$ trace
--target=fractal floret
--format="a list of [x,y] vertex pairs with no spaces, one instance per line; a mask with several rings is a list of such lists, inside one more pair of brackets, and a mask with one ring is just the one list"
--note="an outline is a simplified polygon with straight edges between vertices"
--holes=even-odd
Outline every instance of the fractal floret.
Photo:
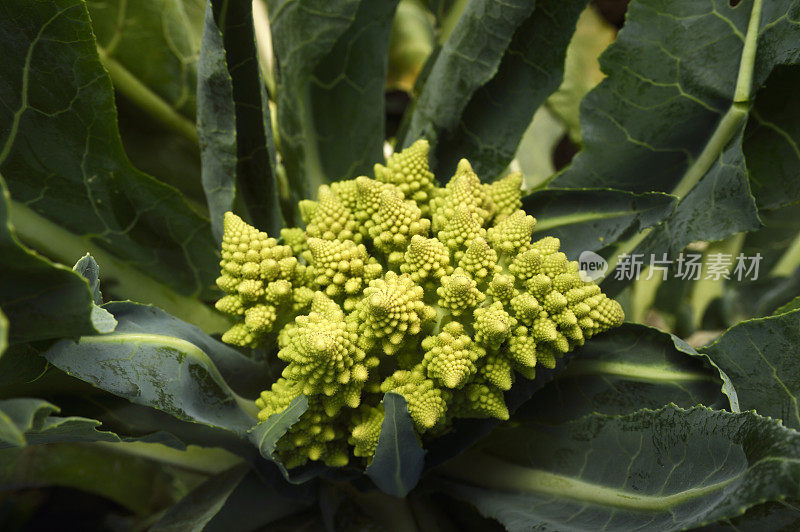
[[274,239],[231,213],[225,215],[219,288],[226,293],[215,306],[237,321],[222,337],[226,343],[248,347],[278,348],[277,357],[286,364],[279,379],[256,400],[262,421],[285,409],[300,393],[307,396],[309,408],[277,444],[276,452],[288,468],[316,460],[338,467],[355,459],[370,462],[377,446],[384,414],[381,397],[390,391],[402,395],[420,438],[445,432],[456,417],[509,419],[503,394],[520,378],[534,379],[537,367],[554,368],[558,359],[596,334],[619,325],[625,317],[619,304],[602,293],[597,284],[582,277],[576,262],[567,260],[556,237],[532,241],[536,220],[521,209],[521,174],[516,173],[484,185],[465,159],[445,187],[438,186],[428,166],[428,142],[421,140],[375,167],[374,179],[365,176],[320,187],[316,200],[302,200],[298,206],[306,228],[286,228]]

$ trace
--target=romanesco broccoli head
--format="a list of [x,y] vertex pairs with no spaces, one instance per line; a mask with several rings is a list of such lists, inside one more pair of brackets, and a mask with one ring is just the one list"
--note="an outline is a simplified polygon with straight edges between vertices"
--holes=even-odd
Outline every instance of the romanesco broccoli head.
[[393,392],[403,395],[418,433],[440,434],[458,417],[509,419],[503,393],[519,378],[534,379],[537,367],[554,368],[558,359],[594,335],[619,325],[625,319],[620,304],[604,295],[595,283],[581,278],[578,266],[561,252],[558,238],[532,239],[536,219],[521,209],[521,174],[515,172],[490,184],[482,183],[465,159],[445,187],[438,186],[428,165],[428,142],[421,140],[375,167],[375,179],[364,176],[320,187],[316,200],[304,200],[298,205],[306,228],[286,228],[274,239],[231,213],[225,214],[219,287],[225,294],[215,307],[237,321],[223,336],[223,342],[245,347],[278,345],[277,358],[286,363],[281,376],[256,401],[262,421],[286,408],[298,394],[306,394],[310,407],[277,443],[276,452],[288,468],[316,460],[338,467],[354,459],[370,461],[376,449],[383,418],[382,393]]

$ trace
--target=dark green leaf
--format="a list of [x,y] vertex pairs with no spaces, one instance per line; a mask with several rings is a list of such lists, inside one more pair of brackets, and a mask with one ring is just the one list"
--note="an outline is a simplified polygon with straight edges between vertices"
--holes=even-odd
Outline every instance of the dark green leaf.
[[[465,108],[455,116],[457,122],[454,127],[446,126],[439,136],[435,148],[436,169],[441,178],[451,175],[461,157],[467,157],[482,179],[490,180],[499,175],[514,157],[517,147],[535,112],[559,86],[563,79],[566,50],[574,31],[578,17],[587,4],[586,0],[538,0],[532,13],[518,26],[491,79],[474,92]],[[451,98],[446,86],[438,87],[434,85],[432,89],[443,89],[440,98]],[[468,33],[467,37],[474,45],[481,41]],[[519,2],[523,6],[532,6],[535,2]],[[506,27],[513,29],[513,25],[505,22]],[[416,140],[409,135],[407,142]],[[440,81],[432,78],[427,82]]]
[[115,92],[118,117],[118,125],[124,149],[134,166],[138,169],[162,182],[175,187],[183,194],[189,204],[203,216],[208,215],[204,191],[202,187],[200,149],[197,139],[192,140],[161,124],[148,119],[143,114],[141,108],[118,91]]
[[[403,145],[408,146],[421,137],[428,139],[434,147],[446,133],[455,131],[463,113],[475,93],[495,75],[516,31],[534,13],[534,2],[522,0],[499,3],[486,0],[478,0],[467,3],[455,26],[431,66],[422,91],[412,110],[411,117],[403,139]],[[537,106],[532,106],[527,121],[519,133],[520,138]],[[462,152],[462,156],[472,155]]]
[[669,192],[704,146],[732,99],[752,2],[748,2],[734,9],[721,0],[700,3],[689,0],[644,0],[630,5],[626,22],[617,39],[600,58],[601,68],[609,76],[586,97],[582,106],[583,139],[585,147],[568,169],[555,180],[555,184],[582,187],[608,186],[640,192],[657,190]]
[[5,397],[17,395],[13,393],[8,393],[7,387],[30,382],[35,380],[43,374],[48,364],[29,344],[16,344],[8,347],[3,353],[0,353],[0,393]]
[[534,192],[523,199],[523,208],[538,219],[534,237],[555,236],[561,239],[561,250],[574,260],[585,250],[595,251],[612,244],[624,235],[638,232],[645,228],[655,226],[669,216],[676,202],[676,197],[661,193],[650,193],[638,194],[625,191],[605,189],[547,189]]
[[733,532],[747,530],[784,531],[788,532],[800,529],[800,504],[797,500],[781,501],[763,503],[750,509],[743,515],[732,519],[728,519],[700,528],[701,532],[719,532],[728,531]]
[[271,415],[267,420],[260,423],[251,430],[249,436],[251,441],[258,448],[261,455],[265,458],[278,464],[285,476],[287,471],[277,460],[274,454],[277,441],[295,424],[308,408],[308,401],[306,395],[299,395],[293,399],[289,406],[282,412]]
[[[669,251],[673,254],[693,240],[720,240],[734,233],[759,228],[755,205],[750,193],[742,146],[743,125],[747,117],[751,88],[758,89],[776,64],[797,60],[791,44],[800,31],[786,13],[799,7],[796,0],[779,0],[768,2],[743,2],[733,8],[727,0],[700,2],[692,0],[643,0],[630,5],[625,25],[615,43],[601,56],[601,64],[608,77],[584,99],[581,117],[585,147],[567,170],[553,181],[556,186],[581,187],[605,186],[638,192],[659,191],[673,193],[681,199],[672,217],[654,231],[640,249],[644,253]],[[747,30],[753,5],[763,5],[760,19],[754,18],[751,32]],[[753,52],[743,54],[747,35]]]
[[237,155],[235,104],[233,100],[232,80],[228,71],[222,34],[217,26],[211,9],[206,9],[205,25],[200,59],[198,65],[199,82],[198,87],[198,132],[201,140],[202,178],[212,223],[212,227],[216,241],[221,241],[223,214],[232,209],[236,193],[236,177]]
[[225,429],[187,421],[182,421],[162,411],[130,402],[125,399],[108,394],[97,393],[95,389],[95,394],[73,392],[68,395],[60,395],[53,399],[65,409],[102,422],[102,426],[120,436],[124,441],[155,442],[180,450],[191,444],[206,447],[218,447],[248,459],[256,455],[250,443]]
[[70,442],[113,441],[121,441],[116,435],[110,432],[97,431],[100,421],[79,417],[60,417],[50,415],[59,412],[59,408],[41,399],[16,398],[14,399],[0,400],[0,449],[64,441]]
[[[0,168],[14,200],[14,224],[20,237],[63,262],[72,263],[89,250],[103,267],[111,292],[177,307],[189,306],[183,314],[199,313],[207,319],[212,314],[189,296],[211,297],[216,268],[216,247],[207,221],[196,214],[177,191],[134,169],[124,153],[117,130],[112,85],[99,59],[86,7],[79,0],[52,0],[33,2],[14,0],[0,4],[0,54],[3,70],[9,73],[0,89]],[[14,283],[25,285],[15,276]]]
[[397,0],[380,1],[354,0],[268,0],[269,14],[278,70],[277,99],[281,149],[290,184],[298,198],[315,196],[318,185],[331,181],[371,173],[373,163],[382,162],[385,124],[384,89],[387,68],[389,39]]
[[[177,187],[195,208],[203,209],[205,201],[200,176],[200,155],[195,121],[198,59],[203,26],[204,0],[146,0],[132,4],[126,0],[90,0],[87,4],[103,61],[107,66],[116,90],[120,132],[125,149],[134,166],[164,182]],[[145,93],[151,96],[145,102],[140,95]]]
[[783,420],[785,425],[796,429],[800,428],[800,414],[797,397],[800,393],[800,367],[797,363],[797,347],[800,343],[800,311],[796,310],[785,314],[742,322],[728,330],[714,343],[702,350],[729,376],[737,390],[742,410],[754,409],[763,415]]
[[422,448],[414,430],[413,421],[408,413],[405,399],[397,393],[387,393],[383,400],[385,414],[378,443],[373,460],[366,470],[366,474],[383,492],[396,497],[405,497],[417,484],[423,469],[426,451]]
[[275,378],[265,363],[258,362],[242,354],[228,345],[218,341],[206,334],[196,326],[178,319],[155,307],[128,302],[110,302],[103,307],[119,321],[116,332],[133,334],[140,333],[160,335],[182,339],[200,348],[211,360],[227,383],[238,393],[251,397],[257,397]]
[[203,530],[208,522],[218,513],[234,490],[242,480],[249,468],[249,464],[241,464],[214,476],[198,486],[167,511],[166,514],[149,530],[164,532],[199,532]]
[[266,482],[254,471],[250,471],[228,498],[226,503],[208,524],[205,530],[209,532],[223,532],[252,530],[275,529],[267,526],[277,520],[294,514],[316,503],[316,491],[313,484],[297,485],[287,484],[278,473],[276,482]]
[[475,504],[483,514],[499,520],[511,531],[538,529],[627,531],[635,528],[664,531],[681,530],[740,515],[748,508],[762,502],[800,495],[800,434],[754,412],[732,413],[699,407],[684,410],[671,405],[657,411],[644,410],[623,416],[592,415],[557,427],[540,426],[533,423],[499,430],[487,440],[483,451],[456,459],[444,467],[446,492]]
[[725,286],[720,298],[710,307],[710,311],[719,310],[718,315],[713,312],[709,312],[704,316],[703,328],[725,329],[747,319],[763,317],[773,314],[783,313],[792,309],[788,306],[785,311],[780,311],[781,307],[791,305],[792,298],[800,294],[800,269],[788,277],[762,275],[759,279],[753,282],[738,282],[734,276]]
[[703,356],[675,336],[640,324],[625,323],[620,327],[597,337],[578,349],[564,371],[515,412],[514,421],[533,420],[541,423],[556,424],[595,412],[610,415],[627,414],[643,408],[657,409],[670,402],[682,407],[689,407],[701,404],[711,407],[738,410],[738,400],[729,380]]
[[750,173],[750,183],[759,208],[773,209],[800,200],[800,182],[797,178],[800,173],[800,100],[796,96],[796,89],[800,83],[800,68],[796,66],[782,66],[777,68],[765,82],[765,86],[758,92],[744,136],[744,149]]
[[103,303],[102,294],[100,290],[99,271],[99,267],[97,263],[91,255],[88,253],[78,261],[72,269],[86,279],[89,284],[92,294],[93,301],[95,305],[102,305]]
[[385,133],[385,83],[388,66],[389,40],[398,0],[368,1],[361,0],[351,25],[337,41],[325,57],[317,63],[312,74],[309,88],[316,147],[324,175],[329,180],[347,179],[372,172],[374,163],[383,161],[383,149]]
[[199,65],[198,102],[198,129],[201,143],[202,179],[216,240],[221,242],[223,214],[233,209],[236,199],[243,210],[242,215],[252,224],[275,235],[283,224],[278,202],[275,150],[264,83],[261,77],[254,34],[251,2],[244,0],[214,0],[206,11]]
[[649,259],[649,254],[658,254],[666,252],[673,256],[692,241],[705,240],[719,241],[739,232],[752,230],[761,227],[761,223],[756,213],[752,196],[747,183],[747,172],[741,148],[742,127],[707,171],[704,178],[683,198],[679,202],[672,214],[661,225],[654,229],[634,252],[644,254]]
[[256,422],[254,416],[255,404],[233,393],[210,358],[201,347],[181,338],[151,333],[128,331],[99,336],[85,336],[75,340],[61,340],[43,355],[48,361],[69,375],[138,404],[161,410],[182,420],[223,428],[241,436]]
[[701,279],[693,281],[672,277],[660,286],[656,302],[657,308],[670,314],[676,318],[675,332],[681,336],[689,336],[697,326],[707,330],[723,330],[743,320],[770,315],[800,294],[800,253],[800,204],[758,213],[764,225],[761,229],[745,234],[735,235],[723,241],[712,243],[703,251],[705,264],[709,262],[712,254],[730,254],[733,261],[731,271],[735,267],[738,254],[742,254],[748,263],[759,256],[757,271],[740,277],[733,270],[728,280]]
[[15,490],[55,486],[74,488],[105,497],[143,517],[147,517],[172,505],[185,493],[187,476],[183,475],[179,481],[174,471],[159,463],[106,446],[61,443],[53,445],[6,449],[0,450],[0,490]]
[[68,268],[51,262],[25,247],[17,238],[10,221],[8,193],[0,176],[0,263],[3,273],[0,277],[0,304],[9,321],[5,333],[8,342],[16,343],[98,332],[109,332],[107,320],[95,311],[91,292],[86,280]]

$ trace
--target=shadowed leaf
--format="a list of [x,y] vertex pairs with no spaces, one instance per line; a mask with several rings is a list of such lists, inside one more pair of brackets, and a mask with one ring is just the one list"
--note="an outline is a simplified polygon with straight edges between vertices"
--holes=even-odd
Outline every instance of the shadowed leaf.
[[377,2],[350,0],[325,1],[321,0],[268,0],[268,8],[277,64],[277,100],[281,150],[290,185],[297,199],[315,196],[319,184],[369,173],[374,163],[383,162],[383,146],[385,131],[384,86],[388,61],[387,55],[393,16],[398,0]]
[[266,92],[259,68],[253,23],[251,2],[244,0],[214,1],[209,3],[206,11],[199,64],[198,103],[198,127],[201,143],[202,179],[216,240],[221,242],[223,214],[234,209],[235,202],[240,213],[251,223],[272,234],[277,234],[283,223],[278,203],[275,151]]
[[596,414],[554,427],[526,423],[497,430],[485,443],[483,451],[462,456],[443,467],[444,492],[473,503],[485,515],[500,520],[510,532],[542,528],[572,531],[603,528],[610,531],[625,531],[637,528],[668,531],[688,529],[713,521],[738,516],[748,508],[769,500],[800,495],[797,477],[800,472],[800,434],[754,412],[732,413],[699,407],[684,410],[671,405],[657,411],[643,410],[621,417]]
[[31,341],[98,332],[108,332],[108,322],[95,312],[92,293],[85,279],[67,267],[53,263],[24,246],[18,239],[10,222],[9,199],[2,177],[0,177],[0,265],[4,273],[0,278],[0,304],[9,321],[3,320],[2,344]]
[[218,513],[231,494],[242,480],[249,469],[249,464],[241,464],[214,476],[198,486],[167,511],[150,530],[162,532],[199,532],[203,530],[208,522]]
[[625,323],[620,327],[591,340],[578,349],[566,369],[515,412],[514,420],[531,420],[547,424],[557,424],[593,413],[612,415],[627,414],[643,408],[657,409],[670,402],[684,408],[702,404],[713,408],[738,410],[738,396],[727,376],[684,342],[673,335],[640,324]]
[[[579,15],[588,3],[584,0],[538,0],[531,14],[529,8],[534,2],[517,2],[529,12],[517,26],[504,20],[504,30],[516,28],[510,41],[500,52],[503,59],[489,72],[490,80],[471,72],[474,68],[447,69],[448,83],[444,84],[432,75],[425,84],[443,100],[458,102],[453,96],[460,94],[461,85],[480,83],[463,109],[449,109],[442,130],[433,132],[435,171],[441,180],[453,174],[459,159],[467,157],[481,178],[489,182],[497,177],[513,158],[523,134],[530,124],[535,112],[559,86],[563,79],[565,54]],[[462,53],[467,41],[473,46],[480,46],[481,39],[476,38],[474,31],[488,32],[493,30],[485,27],[486,14],[480,17],[480,29],[472,29],[456,52]],[[406,143],[413,142],[414,124],[412,115],[412,130],[406,138]],[[485,2],[491,6],[487,11],[493,12],[498,10],[496,2]],[[424,104],[425,88],[418,105]],[[453,39],[461,24],[460,20],[453,33]],[[484,36],[486,40],[493,41],[496,37]],[[443,54],[448,48],[449,39],[444,47]],[[419,134],[428,136],[424,128]],[[484,68],[488,63],[477,61]],[[481,51],[480,59],[487,54]],[[449,102],[444,108],[455,105]],[[467,12],[474,2],[469,2]]]
[[117,442],[121,440],[113,433],[96,430],[101,423],[95,420],[79,417],[62,417],[50,415],[59,412],[59,408],[41,399],[16,398],[0,400],[0,449],[10,447],[23,447],[27,445],[32,445],[65,441],[70,442],[113,441]]
[[125,155],[116,126],[116,113],[111,82],[99,59],[86,6],[77,0],[49,0],[38,2],[14,1],[0,3],[0,55],[3,69],[10,74],[0,86],[0,168],[15,203],[12,212],[18,235],[54,257],[70,265],[88,250],[96,257],[116,294],[144,297],[180,308],[184,302],[205,317],[211,313],[188,299],[193,296],[210,297],[216,266],[216,250],[208,222],[195,213],[177,191],[134,169]]
[[577,260],[582,251],[596,251],[612,244],[622,238],[658,224],[669,216],[675,206],[676,197],[661,193],[649,193],[637,194],[619,190],[601,189],[547,189],[534,192],[523,199],[523,208],[538,219],[534,232],[534,238],[553,236],[561,239],[561,249],[570,259]]
[[800,311],[795,310],[784,314],[741,322],[724,333],[716,342],[702,349],[731,379],[738,393],[742,410],[754,409],[762,415],[782,420],[786,426],[800,430],[800,413],[797,396],[800,392],[800,368],[797,363],[797,347],[800,342]]
[[398,497],[405,497],[416,485],[423,470],[425,451],[421,446],[416,435],[412,419],[408,413],[405,399],[397,393],[387,393],[383,400],[385,414],[374,458],[366,470],[366,475],[385,493]]

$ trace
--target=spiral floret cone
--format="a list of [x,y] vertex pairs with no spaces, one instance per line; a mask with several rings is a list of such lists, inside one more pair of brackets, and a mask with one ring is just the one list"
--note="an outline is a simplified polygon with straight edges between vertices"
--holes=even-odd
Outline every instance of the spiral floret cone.
[[301,466],[311,460],[338,467],[354,460],[369,464],[378,444],[384,413],[381,398],[389,391],[403,396],[417,432],[427,440],[446,432],[455,419],[466,417],[509,419],[504,393],[522,378],[534,378],[538,368],[554,368],[560,358],[595,335],[619,325],[625,317],[619,304],[606,296],[594,282],[583,280],[576,264],[560,251],[560,240],[551,236],[532,241],[536,218],[520,209],[522,176],[513,173],[491,184],[483,184],[467,160],[462,160],[446,187],[439,186],[427,164],[428,142],[418,141],[375,167],[374,179],[366,176],[321,186],[314,200],[302,200],[298,206],[306,228],[285,228],[273,239],[230,212],[225,215],[218,286],[224,293],[215,306],[235,321],[222,340],[238,346],[273,349],[283,366],[281,374],[256,401],[261,422],[281,412],[299,395],[306,395],[309,408],[277,443],[276,453],[287,467]]

